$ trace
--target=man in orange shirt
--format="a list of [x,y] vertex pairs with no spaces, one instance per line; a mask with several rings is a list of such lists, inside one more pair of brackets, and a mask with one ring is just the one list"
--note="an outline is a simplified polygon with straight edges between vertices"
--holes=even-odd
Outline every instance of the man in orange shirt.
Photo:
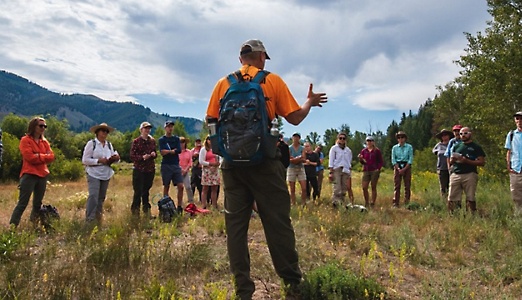
[[[263,224],[268,245],[276,271],[289,289],[288,298],[295,291],[302,278],[302,274],[299,267],[298,256],[295,246],[295,236],[289,215],[290,211],[290,198],[285,180],[285,169],[278,158],[264,158],[262,163],[252,166],[231,166],[225,159],[222,164],[222,172],[225,195],[225,219],[227,234],[227,246],[231,271],[235,277],[236,293],[240,299],[251,299],[255,289],[254,283],[250,277],[250,261],[248,247],[247,234],[254,198]],[[269,73],[261,84],[266,100],[267,113],[271,121],[276,115],[284,117],[290,124],[297,125],[308,115],[312,106],[320,106],[328,101],[325,93],[313,93],[313,84],[310,84],[307,99],[302,106],[298,104],[282,79],[274,73]],[[259,71],[264,69],[266,59],[270,59],[262,42],[258,40],[249,40],[241,46],[239,59],[242,65],[240,70],[245,80],[251,80]],[[211,96],[207,111],[207,118],[219,118],[219,102],[230,86],[228,80],[224,77],[218,81]]]
[[31,194],[33,194],[33,205],[30,217],[31,221],[36,222],[39,216],[43,198],[46,190],[47,176],[49,172],[47,164],[55,160],[54,154],[47,140],[44,136],[44,132],[47,127],[45,119],[37,117],[32,119],[29,123],[27,132],[25,136],[21,138],[19,147],[23,162],[20,174],[20,183],[19,188],[20,190],[18,202],[13,212],[9,223],[17,227],[20,222],[22,215],[28,204]]

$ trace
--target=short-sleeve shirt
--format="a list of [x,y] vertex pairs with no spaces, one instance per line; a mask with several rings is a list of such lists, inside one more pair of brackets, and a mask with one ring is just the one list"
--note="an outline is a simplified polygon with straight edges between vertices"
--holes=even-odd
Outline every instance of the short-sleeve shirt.
[[[520,173],[522,170],[522,132],[517,129],[509,132],[506,137],[505,145],[505,149],[511,150],[510,161],[511,167],[515,172]],[[513,134],[513,138],[511,138],[511,134]]]
[[172,150],[176,149],[175,153],[170,153],[166,155],[164,155],[161,163],[163,164],[172,165],[178,165],[179,167],[179,153],[181,153],[181,146],[179,137],[175,136],[172,136],[168,137],[164,135],[164,136],[160,137],[158,143],[159,141],[159,147],[160,151],[163,150]]
[[[289,90],[285,82],[277,75],[273,73],[269,73],[261,84],[262,89],[266,98],[267,98],[266,105],[268,115],[271,121],[276,115],[286,117],[293,112],[301,108]],[[224,77],[218,81],[211,96],[207,110],[207,116],[215,118],[219,118],[219,102],[224,96],[230,85],[226,77]],[[240,70],[242,74],[248,74],[252,79],[258,73],[259,69],[253,66],[248,65],[243,65]]]
[[450,139],[450,140],[448,144],[447,148],[444,155],[445,155],[446,158],[452,157],[451,156],[453,149],[454,146],[462,142],[462,140],[454,137],[455,138]]
[[[467,143],[462,143],[455,145],[452,152],[459,153],[467,158],[471,160],[475,160],[479,157],[486,157],[485,153],[481,147],[477,144],[473,142]],[[477,173],[477,166],[463,163],[454,163],[454,173],[459,174],[465,174],[473,172]]]

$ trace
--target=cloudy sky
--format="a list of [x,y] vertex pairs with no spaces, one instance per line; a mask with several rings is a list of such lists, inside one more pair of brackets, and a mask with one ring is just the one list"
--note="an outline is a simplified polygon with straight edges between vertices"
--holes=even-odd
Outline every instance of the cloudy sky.
[[255,1],[233,0],[67,0],[0,0],[0,69],[12,72],[55,92],[92,94],[107,100],[138,102],[159,113],[203,119],[210,94],[216,81],[239,67],[238,54],[240,45],[247,39],[256,38],[263,40],[271,59],[265,68],[280,75],[287,83],[299,103],[304,103],[309,83],[314,83],[314,90],[327,92],[330,101],[321,108],[313,108],[309,116],[297,127],[285,123],[283,130],[287,134],[298,131],[305,135],[313,131],[323,134],[325,130],[346,124],[354,131],[367,132],[386,129],[392,120],[398,121],[402,112],[417,111],[420,104],[436,95],[436,86],[443,85],[456,77],[460,69],[453,62],[463,54],[467,44],[464,32],[474,34],[484,31],[490,18],[485,0],[321,0],[265,0]]

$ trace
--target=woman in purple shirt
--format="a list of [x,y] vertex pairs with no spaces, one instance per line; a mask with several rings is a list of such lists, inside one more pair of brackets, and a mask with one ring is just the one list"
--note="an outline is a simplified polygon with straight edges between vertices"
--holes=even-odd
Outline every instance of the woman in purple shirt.
[[[381,151],[375,146],[375,142],[373,137],[369,136],[366,139],[366,143],[367,147],[361,150],[360,154],[358,156],[360,161],[363,166],[362,188],[366,207],[374,207],[377,196],[377,185],[380,174],[380,171],[383,165],[383,160]],[[369,200],[369,195],[368,188],[371,182],[371,203]]]

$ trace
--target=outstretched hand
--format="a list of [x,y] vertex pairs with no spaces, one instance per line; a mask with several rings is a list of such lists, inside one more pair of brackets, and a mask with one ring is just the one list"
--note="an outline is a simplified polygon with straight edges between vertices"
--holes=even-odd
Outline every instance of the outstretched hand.
[[313,106],[317,106],[322,107],[322,104],[327,102],[327,98],[326,93],[314,93],[313,90],[313,85],[314,84],[310,83],[308,94],[308,98],[311,102],[312,107]]

